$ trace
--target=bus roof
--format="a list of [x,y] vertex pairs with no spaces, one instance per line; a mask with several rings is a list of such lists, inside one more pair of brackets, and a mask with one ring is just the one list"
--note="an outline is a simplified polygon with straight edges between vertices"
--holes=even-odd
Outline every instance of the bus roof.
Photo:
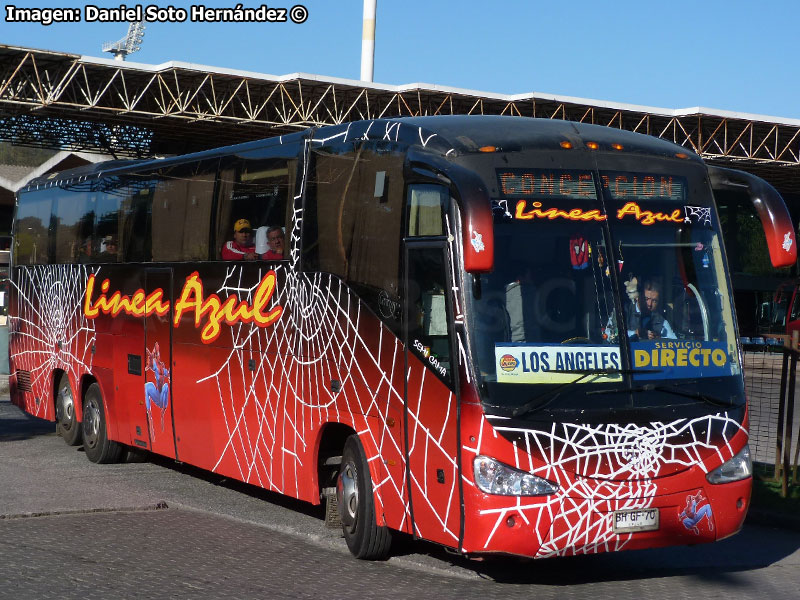
[[454,116],[445,115],[432,117],[413,117],[395,120],[420,127],[441,137],[459,153],[473,153],[486,146],[495,146],[501,151],[558,148],[561,141],[571,141],[575,147],[585,146],[586,142],[597,142],[601,148],[610,149],[612,144],[620,144],[625,150],[649,155],[674,157],[677,152],[694,156],[697,161],[703,160],[690,151],[674,143],[651,136],[599,125],[552,119],[489,115],[483,116]]
[[408,117],[354,122],[311,129],[284,136],[253,141],[180,156],[134,160],[114,160],[84,166],[33,179],[23,190],[62,183],[69,180],[90,179],[107,175],[161,168],[169,165],[240,153],[295,142],[310,135],[313,144],[320,145],[358,139],[388,140],[407,146],[418,146],[449,157],[478,152],[481,147],[494,146],[500,151],[513,151],[535,149],[556,149],[562,141],[571,141],[575,147],[583,146],[588,142],[597,142],[601,148],[610,148],[612,144],[620,144],[626,151],[647,155],[672,157],[677,153],[684,153],[700,163],[701,157],[676,144],[655,137],[603,126],[561,120],[491,115],[440,115],[442,116]]

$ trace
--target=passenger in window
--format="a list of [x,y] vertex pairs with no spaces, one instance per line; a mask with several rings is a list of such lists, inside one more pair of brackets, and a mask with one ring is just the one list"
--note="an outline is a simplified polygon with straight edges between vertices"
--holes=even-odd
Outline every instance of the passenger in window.
[[267,239],[269,246],[269,250],[261,256],[266,260],[284,260],[285,238],[283,230],[280,226],[272,226],[267,229]]
[[92,258],[92,237],[90,236],[84,239],[81,243],[77,250],[76,262],[81,263],[86,263],[91,262]]
[[257,256],[255,252],[255,245],[252,239],[252,229],[250,223],[247,219],[238,219],[234,225],[234,240],[226,242],[221,251],[221,258],[224,260],[255,260]]
[[105,237],[102,243],[102,248],[100,253],[98,256],[98,260],[105,262],[116,262],[118,259],[118,247],[116,238],[110,235]]

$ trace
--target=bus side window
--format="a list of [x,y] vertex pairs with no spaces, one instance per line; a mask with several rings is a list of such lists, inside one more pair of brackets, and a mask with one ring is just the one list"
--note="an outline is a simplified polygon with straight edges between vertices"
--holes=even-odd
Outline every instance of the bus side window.
[[[219,202],[216,223],[216,242],[215,257],[219,260],[222,247],[228,241],[233,240],[233,227],[238,220],[244,219],[249,222],[253,231],[250,242],[255,245],[257,228],[279,226],[284,230],[284,259],[288,259],[290,231],[288,227],[291,217],[291,204],[293,200],[297,166],[297,158],[276,157],[262,156],[270,153],[270,149],[265,149],[260,156],[251,158],[242,157],[226,160],[220,166]],[[271,248],[267,245],[259,245],[256,249],[257,256],[263,255]]]
[[443,186],[432,184],[415,184],[408,187],[408,237],[425,236],[437,236],[446,234],[443,215],[448,211],[449,202],[449,191]]
[[447,384],[452,384],[451,369],[452,365],[450,340],[448,324],[449,320],[445,292],[448,288],[445,258],[446,254],[443,247],[433,247],[417,248],[408,248],[408,268],[407,292],[408,348],[415,353],[422,362]]
[[119,261],[118,250],[113,244],[119,244],[119,225],[121,217],[121,206],[123,202],[123,197],[130,193],[125,180],[117,179],[114,184],[98,194],[95,206],[96,210],[95,225],[90,262],[115,262]]
[[369,141],[328,147],[313,151],[303,222],[303,270],[333,273],[348,283],[357,294],[393,332],[400,334],[401,302],[399,290],[401,255],[403,196],[403,154],[389,141]]
[[48,236],[51,218],[51,204],[52,190],[46,189],[41,191],[26,193],[18,208],[15,223],[14,243],[15,247],[15,257],[14,261],[15,265],[48,264],[49,260]]
[[54,209],[55,219],[55,263],[66,264],[74,262],[84,263],[92,260],[94,245],[93,233],[94,227],[94,197],[88,193],[71,189],[67,186],[56,198]]
[[137,191],[126,198],[120,218],[121,220],[119,250],[122,254],[120,259],[125,262],[149,262],[152,257],[151,222],[151,213],[154,182],[150,182],[140,187]]
[[217,164],[216,159],[202,162],[164,168],[153,177],[155,184],[153,189],[151,222],[152,238],[152,260],[157,262],[207,260],[209,252],[210,223],[214,194]]

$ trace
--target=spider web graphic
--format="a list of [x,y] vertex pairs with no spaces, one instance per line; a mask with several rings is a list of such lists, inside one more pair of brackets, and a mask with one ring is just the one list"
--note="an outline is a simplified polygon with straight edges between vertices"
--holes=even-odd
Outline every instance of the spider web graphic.
[[493,215],[497,216],[498,215],[510,219],[514,217],[509,210],[509,199],[492,199],[492,209]]
[[32,393],[26,395],[26,411],[40,418],[52,418],[54,413],[50,401],[52,397],[52,372],[57,369],[67,371],[74,385],[82,374],[92,369],[93,355],[92,351],[96,338],[94,323],[83,315],[83,303],[85,295],[85,286],[90,270],[84,265],[47,265],[18,268],[16,280],[12,284],[15,289],[15,309],[10,316],[11,347],[15,369],[29,371],[31,375]]
[[[351,423],[363,440],[369,461],[394,461],[400,473],[406,466],[398,437],[390,435],[386,423],[391,409],[399,416],[403,407],[402,387],[397,388],[397,381],[402,381],[402,344],[368,311],[364,311],[358,298],[337,277],[327,274],[298,274],[279,266],[276,270],[278,282],[284,282],[275,290],[274,303],[284,307],[279,326],[262,328],[252,324],[241,324],[230,328],[231,351],[224,362],[209,376],[198,381],[212,380],[219,395],[219,407],[228,437],[220,451],[214,470],[231,460],[240,479],[282,493],[303,497],[301,485],[308,477],[306,460],[315,459],[309,454],[319,427],[328,422]],[[403,516],[406,512],[404,477],[386,477],[373,481],[381,503],[399,505]],[[221,296],[234,293],[251,303],[258,285],[244,285],[242,266],[229,267],[223,286],[216,293]],[[363,320],[369,323],[372,335],[363,336]],[[331,389],[331,381],[340,382],[339,392]],[[248,362],[257,356],[255,366]],[[266,271],[259,270],[259,281]]]
[[692,206],[686,205],[684,207],[685,217],[684,222],[689,223],[695,222],[696,223],[701,223],[707,226],[711,226],[711,207]]
[[[481,516],[494,520],[494,526],[483,547],[488,548],[496,532],[509,514],[520,514],[528,525],[540,523],[545,515],[552,524],[549,529],[532,528],[541,546],[536,558],[620,550],[631,540],[633,534],[621,535],[613,531],[613,512],[619,510],[649,508],[659,493],[658,478],[669,467],[699,467],[706,473],[710,470],[701,456],[706,455],[725,461],[735,455],[730,440],[745,429],[733,418],[724,413],[689,420],[681,419],[668,423],[583,425],[567,423],[554,424],[549,431],[534,430],[503,426],[504,418],[492,417],[494,429],[517,436],[521,441],[515,442],[516,466],[560,485],[557,494],[544,498],[511,498],[507,506],[480,511]],[[712,428],[722,430],[722,443],[711,442],[708,433]],[[475,448],[464,448],[477,455],[482,453],[480,440]],[[486,436],[492,428],[484,425]]]
[[[391,414],[403,414],[403,347],[399,339],[366,309],[344,283],[331,274],[297,274],[284,269],[285,284],[276,290],[275,303],[283,306],[282,326],[262,328],[244,324],[230,328],[232,351],[208,378],[214,382],[227,437],[213,470],[232,460],[236,474],[244,481],[297,497],[304,496],[300,484],[308,478],[306,461],[316,459],[309,454],[319,427],[328,422],[352,423],[363,443],[370,463],[394,462],[397,468],[372,479],[377,499],[395,528],[402,529],[409,526],[404,454],[400,440],[386,423]],[[426,472],[411,474],[412,484],[420,493],[420,503],[414,510],[433,517],[416,521],[419,533],[428,536],[426,528],[445,532],[450,543],[458,542],[457,525],[446,519],[457,502],[457,463],[443,447],[442,437],[453,428],[455,420],[455,398],[451,394],[441,415],[442,399],[437,397],[436,405],[425,405],[424,389],[430,376],[425,367],[418,363],[409,367],[408,380],[419,383],[408,391],[415,401],[409,413],[409,452],[421,452],[432,461],[449,465],[451,482],[443,497],[430,493]],[[218,295],[235,293],[242,299],[251,300],[257,286],[242,285],[243,269],[238,266],[230,268]],[[340,381],[340,392],[331,391],[330,380]],[[248,365],[251,356],[259,356],[253,372]],[[274,347],[287,351],[273,353]]]
[[[317,432],[328,421],[351,425],[359,435],[367,455],[376,495],[376,513],[383,513],[388,525],[400,529],[408,528],[409,515],[406,464],[399,427],[393,427],[404,413],[404,387],[414,401],[408,412],[409,452],[424,453],[426,460],[447,466],[449,486],[430,487],[427,470],[410,472],[411,483],[421,499],[414,509],[425,515],[418,523],[429,524],[434,533],[418,532],[434,540],[441,531],[451,545],[457,538],[458,523],[449,523],[448,516],[458,504],[456,459],[445,447],[444,437],[455,433],[455,396],[449,392],[445,402],[440,393],[431,396],[430,390],[446,389],[437,379],[426,375],[427,368],[411,356],[405,373],[405,350],[401,340],[384,325],[338,277],[326,273],[298,273],[300,250],[297,245],[304,215],[300,203],[306,183],[303,179],[293,206],[288,266],[276,269],[278,280],[273,302],[284,308],[276,326],[261,328],[243,323],[230,329],[231,352],[207,379],[214,381],[227,437],[219,451],[214,470],[232,469],[241,479],[286,494],[307,498],[314,492],[301,489],[309,475]],[[397,123],[368,124],[366,131],[351,132],[349,125],[323,139],[306,140],[306,147],[335,139],[346,142],[347,137],[397,139],[403,135],[418,135],[427,144],[433,137],[422,138],[422,129]],[[243,269],[233,265],[217,295],[235,294],[252,302],[256,281],[243,282]]]

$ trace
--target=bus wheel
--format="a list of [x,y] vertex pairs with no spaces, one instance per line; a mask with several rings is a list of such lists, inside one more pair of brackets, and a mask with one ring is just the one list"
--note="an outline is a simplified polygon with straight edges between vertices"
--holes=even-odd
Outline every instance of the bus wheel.
[[72,446],[79,445],[81,438],[81,425],[78,421],[74,395],[67,374],[63,373],[60,379],[57,387],[56,404],[56,428],[57,434],[61,436],[68,445]]
[[101,464],[118,462],[123,448],[119,443],[109,440],[107,436],[107,426],[100,389],[97,383],[92,383],[86,391],[83,406],[83,432],[84,448],[87,458],[92,462]]
[[389,528],[377,525],[373,495],[373,489],[365,452],[356,435],[352,435],[345,442],[339,474],[337,480],[337,501],[345,539],[349,549],[355,557],[368,560],[379,560],[387,557],[391,543],[391,536]]

